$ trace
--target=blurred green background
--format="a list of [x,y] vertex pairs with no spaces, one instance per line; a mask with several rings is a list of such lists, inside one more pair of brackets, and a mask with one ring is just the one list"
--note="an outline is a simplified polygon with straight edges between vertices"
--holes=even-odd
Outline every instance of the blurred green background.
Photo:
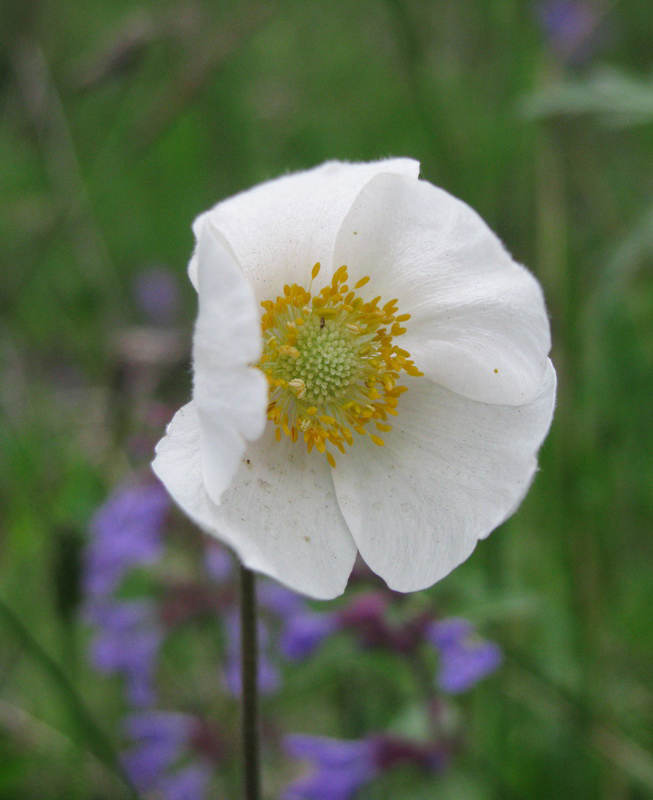
[[[475,617],[506,650],[506,663],[498,675],[463,701],[467,739],[449,774],[423,798],[653,798],[653,401],[653,4],[648,0],[537,4],[522,0],[291,0],[158,3],[28,0],[4,4],[0,43],[0,359],[0,596],[33,637],[28,645],[4,610],[0,620],[0,798],[120,798],[120,786],[86,788],[95,768],[55,667],[34,649],[36,641],[79,691],[94,719],[112,737],[118,713],[103,683],[84,662],[85,628],[76,614],[75,556],[85,539],[89,518],[112,486],[134,467],[128,437],[157,437],[167,420],[142,413],[143,395],[174,407],[188,397],[190,381],[183,359],[194,317],[194,293],[183,276],[192,244],[191,219],[216,201],[269,177],[334,158],[360,161],[401,154],[421,160],[423,176],[472,205],[543,284],[550,312],[560,386],[557,412],[535,485],[520,512],[432,593],[442,608]],[[144,323],[133,290],[135,279],[153,264],[169,267],[178,275],[183,308],[167,332],[169,351],[134,355],[133,325]],[[376,788],[360,797],[414,798],[409,790]]]

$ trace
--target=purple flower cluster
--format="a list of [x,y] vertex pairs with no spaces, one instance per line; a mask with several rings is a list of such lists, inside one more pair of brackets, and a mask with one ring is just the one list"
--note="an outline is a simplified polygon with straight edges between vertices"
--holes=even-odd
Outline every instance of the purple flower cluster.
[[295,735],[285,738],[286,752],[293,758],[308,760],[313,763],[313,768],[307,776],[300,779],[289,786],[283,795],[283,800],[350,800],[359,788],[379,775],[374,739],[351,741],[304,735]]
[[128,774],[138,790],[144,792],[155,791],[159,797],[169,800],[195,800],[205,796],[211,775],[209,768],[203,764],[185,764],[175,771],[171,771],[191,744],[195,729],[195,718],[181,714],[152,711],[145,711],[130,715],[125,722],[125,732],[133,742],[132,749],[125,754],[123,761]]
[[[125,719],[124,732],[130,744],[122,763],[138,791],[165,800],[201,800],[208,795],[211,773],[209,764],[222,758],[222,744],[200,717],[158,710],[154,679],[160,647],[170,627],[200,613],[219,613],[225,638],[224,687],[234,696],[241,694],[240,639],[237,580],[233,558],[223,546],[208,540],[203,563],[209,582],[167,583],[163,597],[120,598],[124,578],[134,569],[153,566],[163,557],[163,532],[171,501],[159,483],[147,482],[118,488],[98,511],[91,523],[92,540],[87,552],[85,579],[86,617],[97,628],[91,646],[92,662],[102,673],[119,675],[125,682],[126,697],[132,711]],[[387,649],[410,658],[422,658],[425,643],[438,653],[438,674],[433,686],[448,694],[463,693],[500,666],[501,652],[496,644],[477,638],[470,622],[464,619],[438,619],[429,611],[414,611],[410,605],[393,605],[394,614],[389,613],[393,597],[387,590],[369,590],[356,594],[345,604],[319,611],[309,600],[273,582],[258,582],[260,664],[259,687],[264,694],[278,691],[281,678],[274,658],[277,652],[293,663],[304,661],[337,631],[348,632],[362,647]],[[351,800],[362,787],[399,763],[415,765],[430,773],[445,767],[451,741],[419,742],[377,734],[353,742],[306,735],[289,736],[284,741],[289,756],[310,762],[308,773],[291,784],[283,795],[284,800]]]
[[95,667],[104,674],[120,674],[126,681],[128,698],[131,705],[138,707],[153,704],[155,697],[152,682],[156,660],[162,639],[162,632],[157,620],[156,607],[151,600],[119,600],[115,594],[126,574],[136,567],[154,564],[162,555],[161,536],[170,501],[161,484],[150,482],[137,485],[119,487],[98,511],[91,522],[91,542],[87,551],[84,578],[86,617],[97,629],[91,648],[91,658]]
[[[436,620],[430,612],[405,613],[394,619],[388,614],[391,598],[387,591],[372,591],[357,595],[347,605],[321,613],[314,610],[306,600],[276,585],[266,584],[261,594],[261,602],[278,615],[282,622],[279,644],[281,653],[290,661],[297,662],[307,658],[336,631],[349,631],[363,647],[383,647],[412,659],[419,658],[425,642],[438,652],[439,667],[436,683],[441,692],[456,694],[468,690],[498,667],[502,657],[500,648],[495,643],[479,639],[469,621],[455,618]],[[353,741],[303,735],[293,735],[285,738],[286,751],[292,757],[309,761],[313,765],[309,772],[287,787],[282,800],[351,800],[362,787],[399,763],[414,764],[427,771],[440,771],[447,765],[452,743],[443,739],[433,742],[419,742],[377,734]],[[432,712],[435,719],[439,706],[433,697]]]
[[[233,696],[240,696],[242,691],[241,658],[241,639],[240,620],[237,608],[227,614],[224,620],[224,626],[227,637],[227,649],[224,675],[226,687]],[[258,629],[259,660],[258,667],[258,689],[264,694],[269,694],[278,690],[280,683],[280,677],[278,671],[269,658],[270,639],[267,627],[263,620],[258,620]]]
[[410,655],[426,641],[437,650],[440,662],[437,683],[441,690],[450,694],[457,694],[468,690],[499,667],[502,659],[501,651],[497,644],[478,638],[469,620],[454,618],[434,621],[429,613],[406,618],[401,624],[390,624],[387,617],[388,597],[380,592],[370,592],[358,596],[347,606],[339,610],[320,613],[313,611],[303,599],[295,595],[285,603],[282,615],[284,624],[280,639],[280,650],[289,661],[301,661],[311,654],[335,631],[348,630],[354,634],[362,645],[368,647],[383,647],[393,651]]
[[[234,696],[240,696],[242,689],[241,664],[241,637],[237,589],[232,586],[230,591],[225,592],[221,598],[220,608],[226,640],[226,658],[224,668],[224,686]],[[258,625],[259,662],[258,667],[258,689],[263,694],[270,694],[276,692],[280,685],[280,675],[271,658],[271,654],[273,642],[265,619],[259,617]],[[216,543],[208,543],[205,557],[205,566],[207,573],[216,584],[228,586],[234,582],[234,561],[225,548]],[[265,582],[259,585],[258,594],[259,606],[267,609],[276,614],[280,613],[275,604],[276,590],[279,590],[279,598],[287,596],[301,602],[299,596],[275,584]]]
[[98,629],[91,646],[91,659],[96,669],[106,674],[119,674],[125,679],[128,703],[135,707],[144,707],[155,703],[156,696],[153,686],[153,680],[156,660],[162,640],[162,633],[156,619],[153,605],[147,601],[116,602],[99,604],[88,611],[87,617]]
[[283,800],[351,800],[361,787],[400,763],[417,765],[426,771],[439,771],[445,766],[445,756],[438,746],[426,745],[401,738],[377,735],[351,741],[304,735],[294,735],[285,738],[286,750],[290,756],[312,762],[312,767],[308,774],[290,785],[283,795]]
[[139,310],[151,324],[168,325],[175,321],[180,309],[181,301],[178,283],[174,271],[163,266],[153,265],[143,270],[137,277],[134,283],[133,290],[134,297]]
[[590,56],[597,43],[597,31],[600,21],[600,16],[598,6],[586,0],[546,0],[537,5],[539,20],[554,52],[561,61],[576,64],[583,62]]
[[137,566],[153,564],[160,559],[162,551],[161,535],[170,504],[168,495],[159,483],[150,482],[137,485],[127,485],[117,488],[91,520],[90,530],[92,539],[87,551],[84,588],[87,599],[93,603],[108,601],[128,571]]
[[440,653],[440,665],[437,679],[438,685],[442,691],[452,694],[462,693],[473,687],[476,683],[496,670],[502,662],[502,652],[496,643],[478,638],[470,622],[460,618],[450,618],[429,624],[426,631],[427,639]]
[[119,592],[124,579],[134,568],[154,565],[162,557],[164,524],[170,507],[168,495],[159,482],[149,482],[118,487],[96,514],[90,525],[92,538],[86,556],[84,581],[86,618],[96,629],[90,650],[92,663],[101,673],[118,675],[124,678],[127,702],[135,710],[125,719],[125,733],[132,745],[123,757],[124,768],[138,791],[153,792],[162,800],[199,800],[206,795],[211,774],[209,767],[201,762],[182,763],[193,745],[198,722],[194,718],[181,714],[162,712],[154,708],[157,698],[154,679],[158,655],[164,636],[158,606],[153,599],[120,599]]

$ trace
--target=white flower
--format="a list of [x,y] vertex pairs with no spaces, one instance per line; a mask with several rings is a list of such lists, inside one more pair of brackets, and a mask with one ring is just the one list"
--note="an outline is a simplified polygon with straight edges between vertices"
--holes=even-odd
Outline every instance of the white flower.
[[415,591],[433,584],[469,556],[476,544],[517,509],[536,471],[536,453],[550,425],[555,397],[555,372],[547,356],[550,346],[549,325],[540,287],[529,272],[513,261],[500,242],[470,207],[418,177],[419,164],[406,158],[366,164],[327,163],[315,169],[270,181],[218,204],[194,222],[197,245],[188,270],[200,301],[193,346],[194,399],[176,414],[158,448],[153,468],[178,504],[201,527],[231,546],[246,565],[310,596],[329,599],[343,592],[358,549],[369,566],[397,591]]

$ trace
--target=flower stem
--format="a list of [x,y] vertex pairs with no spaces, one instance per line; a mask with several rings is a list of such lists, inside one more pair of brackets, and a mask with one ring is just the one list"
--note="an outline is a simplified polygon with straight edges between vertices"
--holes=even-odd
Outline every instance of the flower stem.
[[260,800],[258,693],[257,679],[258,659],[255,574],[245,567],[241,565],[241,604],[240,608],[241,622],[241,662],[242,684],[242,740],[244,800]]

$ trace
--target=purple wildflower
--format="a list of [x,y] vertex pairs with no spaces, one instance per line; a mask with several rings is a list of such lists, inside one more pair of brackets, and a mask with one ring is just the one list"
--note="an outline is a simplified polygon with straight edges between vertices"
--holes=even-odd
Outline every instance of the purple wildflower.
[[280,649],[284,656],[292,661],[299,661],[311,655],[326,638],[341,627],[339,615],[335,613],[317,613],[307,609],[294,614],[287,620],[280,637]]
[[351,800],[359,788],[377,776],[379,769],[376,756],[377,745],[374,739],[347,741],[329,738],[304,735],[294,735],[286,738],[285,744],[288,754],[294,758],[310,760],[314,765],[314,770],[288,787],[283,795],[283,800]]
[[280,637],[280,650],[290,660],[300,660],[309,656],[329,635],[340,627],[339,616],[335,613],[319,613],[312,611],[304,597],[278,584],[266,582],[260,584],[258,595],[259,604],[280,619],[282,626]]
[[578,63],[584,61],[590,54],[595,37],[596,30],[600,22],[597,7],[590,3],[579,0],[547,0],[539,3],[537,7],[540,22],[556,54],[562,61]]
[[123,758],[126,769],[131,779],[140,790],[146,790],[155,787],[165,773],[180,756],[192,733],[192,719],[186,715],[154,711],[148,711],[130,715],[125,722],[125,728],[128,735],[135,742],[135,746]]
[[180,301],[179,289],[175,274],[172,270],[159,266],[151,266],[141,272],[134,282],[133,290],[135,299],[139,309],[150,322],[157,324],[169,324],[173,322],[179,313]]
[[293,616],[294,614],[303,612],[307,606],[306,602],[304,597],[289,589],[279,584],[268,581],[264,581],[259,584],[258,591],[258,601],[261,606],[285,620]]
[[352,741],[305,735],[294,735],[285,738],[285,747],[289,755],[313,762],[314,769],[288,787],[282,800],[351,800],[362,786],[386,771],[401,763],[411,763],[429,771],[439,771],[446,765],[446,754],[443,748],[437,745],[388,736],[376,735]]
[[437,681],[440,688],[444,691],[451,694],[461,693],[471,688],[479,681],[496,670],[502,661],[502,652],[496,643],[476,638],[472,624],[467,620],[459,618],[451,618],[432,623],[426,628],[426,636],[432,645],[438,649],[440,656],[440,666]]
[[[159,482],[117,488],[95,515],[91,525],[93,537],[86,559],[86,617],[97,629],[91,645],[91,659],[98,671],[123,676],[127,685],[127,699],[132,708],[143,709],[128,716],[125,723],[126,731],[133,744],[123,757],[125,769],[138,789],[162,800],[200,800],[205,796],[210,777],[205,758],[212,761],[221,755],[208,729],[204,731],[200,721],[186,715],[157,711],[152,708],[157,699],[153,684],[158,654],[164,634],[160,605],[150,599],[132,600],[116,600],[115,593],[127,571],[136,566],[153,565],[163,554],[162,531],[170,500]],[[189,749],[198,752],[200,743],[201,738],[202,761],[186,764],[172,773],[177,761],[187,758]]]
[[131,567],[154,563],[161,555],[161,533],[170,502],[168,495],[158,481],[135,486],[123,486],[116,489],[95,515],[91,523],[92,541],[87,551],[85,577],[85,590],[87,598],[91,601],[108,597],[118,586],[126,571]]
[[204,560],[205,567],[208,574],[213,580],[220,583],[225,581],[232,577],[234,570],[234,561],[227,549],[216,543],[208,543],[206,550]]
[[153,606],[145,601],[109,602],[94,607],[90,615],[91,619],[99,628],[91,646],[91,659],[94,665],[99,671],[110,674],[120,674],[126,679],[128,696],[131,703],[138,708],[154,702],[154,692],[152,685],[156,658],[161,642],[162,635],[154,620]]
[[[225,684],[230,693],[235,696],[240,696],[242,689],[241,662],[241,652],[240,643],[241,639],[240,622],[237,611],[231,611],[224,619],[225,630],[227,637],[227,645],[226,662],[224,670]],[[259,620],[258,625],[259,654],[258,685],[259,691],[264,694],[269,694],[278,690],[280,681],[278,672],[267,656],[267,651],[269,640],[267,628],[263,620]]]
[[201,763],[191,764],[171,773],[170,769],[184,755],[195,734],[196,719],[183,714],[157,711],[148,711],[130,715],[125,722],[126,733],[134,742],[134,747],[123,756],[124,765],[135,786],[141,791],[154,791],[161,800],[199,800],[205,795],[211,775],[209,767]]
[[163,800],[201,800],[206,794],[211,775],[210,769],[203,764],[193,764],[161,779],[157,787],[159,795]]

